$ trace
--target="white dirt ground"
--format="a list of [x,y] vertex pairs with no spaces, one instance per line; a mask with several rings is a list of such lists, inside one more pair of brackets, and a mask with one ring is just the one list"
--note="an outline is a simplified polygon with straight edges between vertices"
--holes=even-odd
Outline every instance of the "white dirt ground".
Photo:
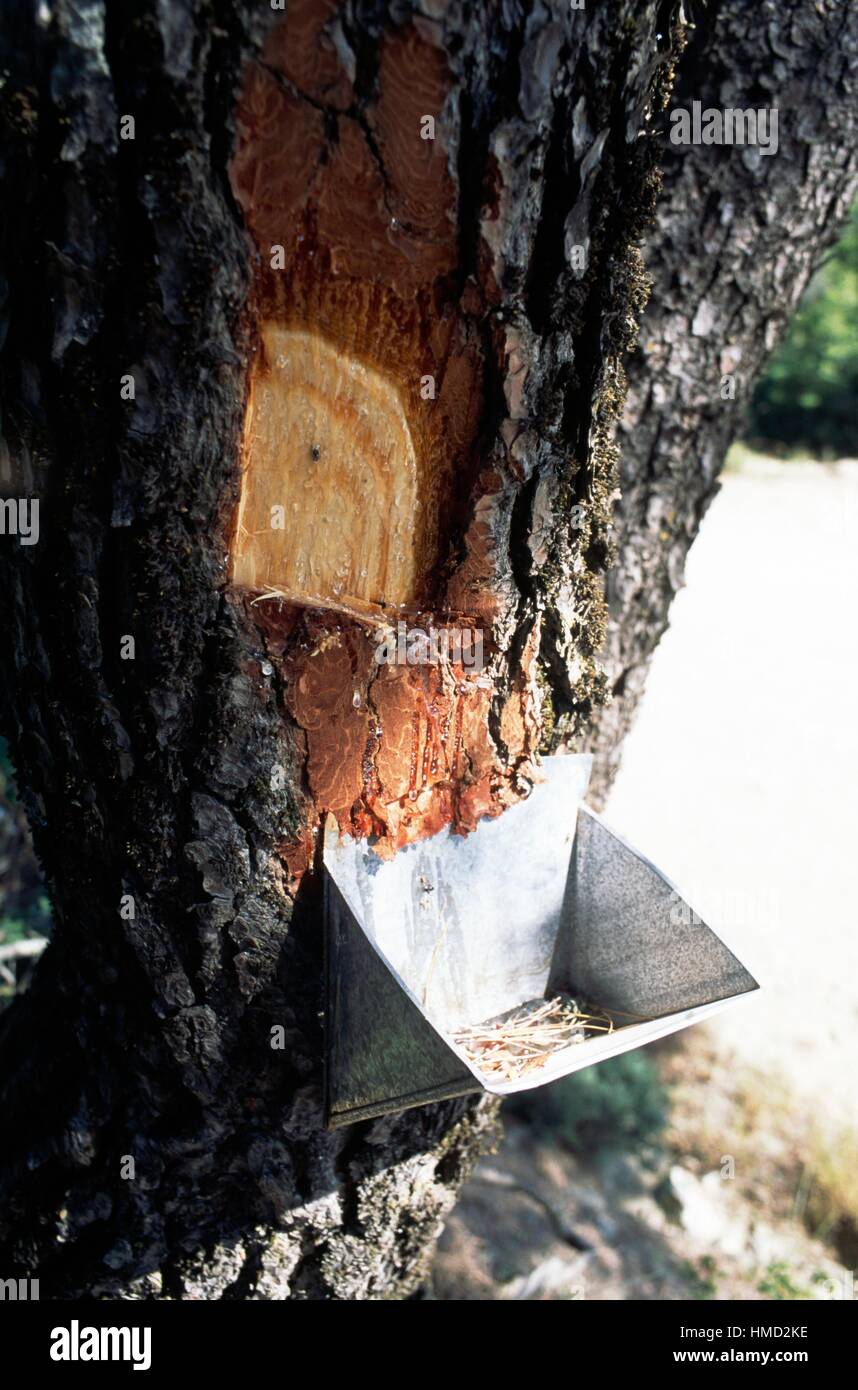
[[718,1048],[733,1048],[742,1061],[781,1075],[803,1108],[810,1107],[821,1123],[858,1128],[858,527],[858,460],[827,465],[769,460],[743,452],[740,471],[728,472],[690,553],[686,587],[674,602],[671,625],[654,658],[644,699],[605,816],[668,873],[699,913],[727,940],[764,988],[706,1026]]

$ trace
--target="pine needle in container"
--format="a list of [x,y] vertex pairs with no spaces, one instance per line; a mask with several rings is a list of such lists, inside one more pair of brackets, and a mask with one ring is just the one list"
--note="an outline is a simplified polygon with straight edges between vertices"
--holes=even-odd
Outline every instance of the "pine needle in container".
[[589,1037],[614,1031],[614,1022],[606,1014],[586,1012],[569,995],[557,995],[552,998],[529,1001],[507,1013],[480,1023],[459,1028],[452,1035],[455,1042],[462,1047],[471,1062],[486,1075],[498,1081],[517,1080],[541,1068],[561,1050],[581,1044]]

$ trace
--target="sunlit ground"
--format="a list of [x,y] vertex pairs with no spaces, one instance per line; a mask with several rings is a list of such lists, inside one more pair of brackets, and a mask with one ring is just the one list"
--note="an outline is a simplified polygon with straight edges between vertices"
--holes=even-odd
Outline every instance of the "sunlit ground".
[[669,629],[654,659],[644,700],[606,814],[613,824],[657,862],[756,975],[764,990],[707,1025],[719,1048],[733,1048],[744,1061],[782,1075],[796,1101],[822,1119],[858,1127],[858,691],[858,461],[782,463],[738,450],[689,556],[686,588],[675,600]]

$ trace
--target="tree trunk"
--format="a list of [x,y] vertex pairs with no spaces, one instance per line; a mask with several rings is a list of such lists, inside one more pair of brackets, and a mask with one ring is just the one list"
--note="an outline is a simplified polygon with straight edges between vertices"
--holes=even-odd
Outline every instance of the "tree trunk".
[[594,713],[586,744],[597,755],[590,799],[599,805],[612,780],[645,683],[649,661],[667,625],[670,604],[683,579],[686,555],[715,492],[726,450],[736,436],[754,384],[786,328],[811,275],[840,230],[858,190],[858,105],[857,100],[858,8],[831,0],[812,5],[796,0],[776,4],[731,0],[700,9],[679,69],[671,107],[768,106],[779,108],[779,144],[772,158],[709,145],[664,146],[663,183],[656,224],[644,251],[654,285],[640,331],[640,349],[628,363],[629,392],[618,436],[622,452],[615,563],[607,580],[610,617],[604,660],[613,700]]
[[[3,102],[7,142],[3,377],[4,497],[40,500],[38,545],[1,535],[4,717],[56,911],[56,932],[28,995],[5,1014],[0,1031],[0,1263],[4,1276],[38,1275],[43,1297],[403,1299],[419,1288],[434,1239],[464,1175],[496,1129],[492,1103],[460,1100],[328,1133],[321,1118],[321,925],[314,833],[326,811],[388,852],[451,821],[463,830],[528,792],[539,747],[578,736],[606,690],[598,662],[616,461],[610,428],[622,402],[622,360],[645,296],[638,241],[654,202],[658,119],[681,30],[672,5],[633,0],[578,13],[561,0],[535,7],[291,2],[283,13],[258,5],[59,0],[47,22],[36,7],[6,21]],[[482,681],[454,662],[418,680],[374,656],[397,612],[484,633],[488,662]],[[349,499],[381,496],[388,529],[379,542],[372,510]],[[276,509],[294,518],[276,541]],[[644,545],[640,519],[622,545]]]

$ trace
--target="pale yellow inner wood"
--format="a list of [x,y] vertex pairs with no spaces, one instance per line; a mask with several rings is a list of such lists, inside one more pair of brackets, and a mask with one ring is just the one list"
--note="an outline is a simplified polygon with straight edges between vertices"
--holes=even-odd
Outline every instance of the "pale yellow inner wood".
[[417,458],[397,383],[340,351],[316,333],[265,323],[261,330],[264,359],[251,382],[244,441],[242,489],[232,560],[232,582],[257,590],[275,589],[315,605],[347,605],[350,599],[405,606],[414,598],[419,577],[421,524]]

